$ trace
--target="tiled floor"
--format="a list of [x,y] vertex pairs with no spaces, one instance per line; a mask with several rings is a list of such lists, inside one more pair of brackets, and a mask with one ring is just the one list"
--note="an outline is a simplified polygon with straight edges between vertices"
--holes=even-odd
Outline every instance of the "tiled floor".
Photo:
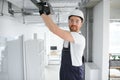
[[47,67],[46,65],[45,72],[45,80],[59,80],[59,73],[60,65],[48,65]]

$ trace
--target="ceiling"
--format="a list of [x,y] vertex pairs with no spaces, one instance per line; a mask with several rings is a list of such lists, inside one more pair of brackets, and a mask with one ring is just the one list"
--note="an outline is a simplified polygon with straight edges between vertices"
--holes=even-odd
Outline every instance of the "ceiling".
[[[82,1],[80,0],[49,0],[49,1],[53,7],[74,7],[78,6],[78,3]],[[36,9],[36,6],[30,1],[32,0],[6,0],[8,1],[20,8],[24,8],[23,7],[26,9]],[[38,0],[38,2],[39,2],[39,1]],[[19,3],[19,4],[18,5],[18,3]]]
[[[49,0],[49,1],[51,4],[55,13],[55,15],[53,17],[55,22],[62,23],[67,23],[67,17],[70,11],[73,11],[71,10],[79,6],[79,2],[80,3],[83,1],[101,1],[99,0]],[[21,9],[19,10],[24,9],[24,11],[29,12],[27,13],[32,13],[32,15],[26,14],[25,16],[24,14],[24,19],[22,20],[25,20],[27,22],[33,22],[34,24],[35,20],[37,22],[41,22],[43,21],[39,19],[41,18],[37,16],[39,16],[38,9],[31,1],[32,0],[6,0],[12,3],[13,5],[17,7],[16,10]],[[110,8],[115,8],[120,9],[120,0],[110,0]],[[38,2],[40,1],[38,0],[37,0]]]
[[[53,21],[61,23],[66,23],[67,21],[67,17],[66,19],[67,16],[71,10],[76,8],[76,6],[77,8],[79,4],[77,4],[81,2],[81,0],[49,0],[49,1],[52,6],[55,13],[56,14],[52,17],[56,19]],[[24,9],[24,11],[26,11],[28,13],[32,13],[32,15],[28,15],[30,14],[24,16],[24,20],[27,22],[32,22],[33,18],[34,18],[37,22],[42,20],[38,20],[41,18],[37,16],[39,16],[38,9],[31,1],[32,0],[6,0],[8,1],[18,8],[15,9],[14,7],[14,12],[19,10]],[[38,2],[40,1],[38,0],[37,0]],[[31,19],[32,16],[32,21]],[[64,17],[65,15],[66,17]],[[33,16],[34,15],[36,16]]]
[[[101,0],[46,0],[50,2],[54,9],[55,8],[73,8],[78,7],[78,3],[81,3],[83,1],[85,2],[90,1],[99,1]],[[30,9],[37,9],[35,5],[30,1],[32,0],[6,0],[8,1],[15,5],[19,8]],[[120,8],[120,0],[110,0],[110,4],[111,8]],[[38,0],[37,0],[38,2],[40,1]]]

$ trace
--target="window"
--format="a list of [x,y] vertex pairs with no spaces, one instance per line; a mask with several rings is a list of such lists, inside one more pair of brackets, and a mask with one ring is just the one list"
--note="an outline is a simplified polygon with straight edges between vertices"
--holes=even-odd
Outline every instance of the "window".
[[110,33],[109,46],[109,53],[120,53],[120,22],[111,22],[110,25]]
[[120,22],[116,21],[118,22],[114,21],[110,23],[110,29],[109,33],[110,31],[109,35],[110,33],[109,46],[110,59],[109,64],[109,72],[110,72],[109,74],[110,78],[109,76],[110,80],[116,79],[114,80],[119,80],[120,78],[120,64],[119,66],[120,62]]

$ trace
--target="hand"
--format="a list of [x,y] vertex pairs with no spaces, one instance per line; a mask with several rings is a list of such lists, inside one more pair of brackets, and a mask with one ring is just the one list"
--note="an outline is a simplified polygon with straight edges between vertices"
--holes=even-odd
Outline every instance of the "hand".
[[40,15],[44,14],[48,15],[51,14],[51,8],[52,8],[50,4],[47,2],[41,2],[37,3],[37,5],[38,6]]

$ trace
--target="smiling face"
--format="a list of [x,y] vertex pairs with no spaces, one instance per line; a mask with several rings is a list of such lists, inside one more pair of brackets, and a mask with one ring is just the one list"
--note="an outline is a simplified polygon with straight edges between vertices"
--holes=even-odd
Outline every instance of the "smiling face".
[[71,16],[69,19],[69,28],[71,32],[79,32],[81,27],[83,23],[83,22],[80,17],[76,16]]

